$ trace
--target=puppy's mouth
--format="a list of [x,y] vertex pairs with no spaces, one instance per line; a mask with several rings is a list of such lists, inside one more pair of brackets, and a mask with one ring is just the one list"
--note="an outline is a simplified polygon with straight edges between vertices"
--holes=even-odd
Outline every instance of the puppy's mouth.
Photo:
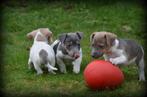
[[98,50],[91,54],[93,55],[90,55],[94,58],[98,58],[103,56],[103,54],[111,55],[110,54],[112,53],[110,51],[106,50],[102,49],[104,50]]
[[80,57],[80,53],[70,53],[69,51],[68,56],[70,56],[72,60],[75,60],[79,58]]
[[79,58],[80,56],[80,54],[76,53],[75,54],[74,53],[72,57],[75,59]]
[[101,52],[94,52],[91,56],[94,58],[98,58],[102,56],[104,54]]

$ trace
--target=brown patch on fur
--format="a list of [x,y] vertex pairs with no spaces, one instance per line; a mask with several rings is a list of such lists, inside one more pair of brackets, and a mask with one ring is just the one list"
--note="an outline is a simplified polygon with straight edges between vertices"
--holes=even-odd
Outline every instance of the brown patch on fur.
[[35,30],[27,34],[27,38],[31,40],[34,39],[35,36],[38,31],[39,30]]
[[107,46],[110,48],[112,45],[114,41],[117,37],[115,34],[107,32],[105,35]]
[[45,36],[41,35],[38,35],[36,39],[36,41],[46,41],[46,40]]
[[44,34],[44,36],[48,37],[52,35],[52,32],[47,28],[41,28],[39,29],[42,34]]
[[97,45],[95,46],[100,45],[105,45],[105,46],[108,50],[112,45],[113,41],[118,37],[114,34],[109,32],[94,32],[92,35],[91,33],[90,40],[92,44],[93,45]]
[[53,42],[52,37],[52,32],[47,28],[40,28],[40,32],[47,38],[49,43],[52,43]]

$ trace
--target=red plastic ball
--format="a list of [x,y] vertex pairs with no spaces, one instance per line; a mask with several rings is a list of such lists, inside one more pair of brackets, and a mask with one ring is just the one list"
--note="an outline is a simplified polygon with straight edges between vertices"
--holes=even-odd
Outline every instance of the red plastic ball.
[[124,78],[124,76],[121,70],[117,67],[110,63],[110,62],[102,60],[95,60],[91,62],[87,65],[87,66],[84,71],[84,79],[86,83],[87,86],[92,89],[95,90],[110,88],[111,89],[112,87],[112,89],[119,85],[123,82]]

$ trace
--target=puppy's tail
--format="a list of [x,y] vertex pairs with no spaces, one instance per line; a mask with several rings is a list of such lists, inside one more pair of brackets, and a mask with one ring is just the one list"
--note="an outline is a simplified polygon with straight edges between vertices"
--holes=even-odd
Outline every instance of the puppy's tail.
[[48,57],[47,59],[48,55],[48,54],[43,48],[39,53],[40,58],[42,59],[43,63],[45,63],[48,68],[52,70],[56,70],[58,69],[49,64]]
[[48,63],[47,66],[49,68],[52,70],[59,70],[55,67],[54,67]]

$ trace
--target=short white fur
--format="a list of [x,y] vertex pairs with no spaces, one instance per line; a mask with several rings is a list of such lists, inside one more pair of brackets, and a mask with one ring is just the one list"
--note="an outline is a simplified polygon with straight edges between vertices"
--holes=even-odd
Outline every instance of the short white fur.
[[43,72],[40,66],[40,65],[44,63],[42,59],[41,57],[40,59],[39,53],[42,49],[46,51],[48,55],[47,59],[50,60],[45,65],[48,69],[48,71],[55,74],[56,73],[52,71],[55,70],[56,70],[58,69],[54,67],[55,65],[55,56],[53,48],[49,45],[48,46],[47,42],[43,41],[36,41],[37,35],[42,35],[40,31],[38,31],[34,39],[34,42],[30,50],[30,54],[28,62],[29,66],[30,69],[31,67],[32,62],[34,66],[34,67],[37,72],[37,74],[42,74]]

